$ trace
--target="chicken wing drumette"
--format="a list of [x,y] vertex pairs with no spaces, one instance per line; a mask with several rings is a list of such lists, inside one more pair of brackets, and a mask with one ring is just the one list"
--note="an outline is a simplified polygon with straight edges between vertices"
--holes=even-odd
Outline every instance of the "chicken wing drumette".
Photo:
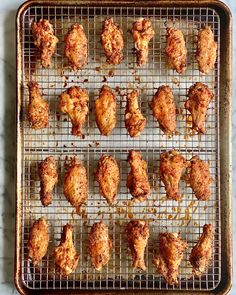
[[143,18],[139,18],[135,23],[134,21],[131,31],[132,36],[135,44],[135,48],[137,52],[137,62],[138,66],[141,66],[147,63],[148,59],[148,45],[150,41],[154,36],[154,32],[155,33],[150,20],[148,19]]
[[34,40],[34,44],[38,49],[40,53],[42,67],[49,67],[51,64],[51,59],[56,50],[56,46],[59,40],[58,39],[54,34],[54,32],[52,24],[47,20],[42,19],[38,22],[33,22],[31,27]]
[[144,253],[147,243],[149,236],[149,230],[148,226],[146,222],[142,220],[132,220],[127,224],[126,231],[127,235],[128,243],[131,253],[133,261],[133,267],[137,269],[146,270],[146,265],[144,259]]
[[71,120],[72,124],[72,133],[73,135],[83,137],[83,133],[82,130],[85,123],[86,117],[88,113],[88,105],[89,97],[87,91],[80,88],[81,87],[73,86],[68,89],[61,94],[59,98],[60,99],[59,106],[62,112],[68,114]]

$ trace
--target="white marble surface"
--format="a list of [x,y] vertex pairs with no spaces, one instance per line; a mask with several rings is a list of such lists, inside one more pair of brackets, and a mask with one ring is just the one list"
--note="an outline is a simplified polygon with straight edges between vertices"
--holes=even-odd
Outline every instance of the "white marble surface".
[[[13,282],[14,254],[14,218],[15,196],[14,184],[15,184],[14,176],[16,167],[15,164],[15,112],[15,100],[16,102],[15,89],[16,74],[15,67],[15,22],[14,20],[17,8],[24,1],[20,0],[1,0],[0,3],[0,89],[1,96],[0,103],[0,294],[4,295],[11,294],[17,294]],[[233,151],[236,151],[236,84],[235,82],[233,90]],[[233,212],[236,212],[236,153],[234,153],[233,160],[233,166],[234,170],[233,177]],[[234,19],[234,28],[236,28],[236,0],[224,0],[230,6]],[[236,216],[234,213],[234,227],[233,231],[234,237],[234,253],[236,253]],[[230,293],[231,295],[236,294],[236,281]],[[234,59],[234,70],[236,70],[236,59]],[[236,56],[236,43],[234,49],[234,56]],[[234,259],[234,269],[236,269],[236,259]],[[234,29],[234,38],[236,41],[236,32]]]

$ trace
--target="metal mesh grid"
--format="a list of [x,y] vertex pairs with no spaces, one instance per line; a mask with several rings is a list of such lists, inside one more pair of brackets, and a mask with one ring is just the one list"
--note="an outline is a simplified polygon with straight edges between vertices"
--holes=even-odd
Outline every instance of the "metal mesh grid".
[[[121,289],[156,289],[207,290],[214,289],[220,281],[221,271],[219,185],[218,170],[218,129],[219,57],[213,72],[207,75],[200,74],[195,58],[196,46],[195,40],[199,28],[208,25],[212,27],[219,52],[219,16],[212,8],[141,8],[111,7],[107,8],[95,7],[64,7],[33,6],[26,11],[22,19],[23,29],[23,78],[22,126],[23,131],[22,154],[22,196],[23,200],[22,229],[22,279],[27,288],[38,289]],[[166,201],[164,188],[157,177],[160,153],[173,148],[178,149],[187,160],[197,154],[204,160],[209,160],[211,174],[214,179],[211,189],[212,195],[208,202],[199,202],[193,195],[189,185],[181,180],[180,189],[184,196],[182,202]],[[179,285],[171,287],[165,283],[162,277],[156,274],[152,261],[153,253],[157,249],[158,235],[161,231],[181,232],[181,236],[188,242],[188,249],[181,264]],[[84,162],[89,178],[89,201],[82,214],[78,217],[63,195],[63,185],[64,165],[66,158],[75,155]],[[89,105],[90,110],[85,130],[84,140],[71,136],[71,125],[66,116],[62,115],[58,108],[58,97],[64,89],[73,85],[79,85],[88,90],[90,98]],[[209,106],[207,122],[207,134],[200,136],[190,136],[189,116],[184,107],[188,88],[197,81],[206,83],[214,92],[215,99]],[[163,84],[167,84],[172,88],[179,111],[177,122],[177,134],[169,138],[164,135],[153,118],[148,105],[157,88]],[[127,258],[127,246],[125,242],[124,224],[132,218],[141,218],[149,221],[150,236],[146,250],[147,273],[139,273],[132,268],[131,257]],[[126,180],[129,169],[126,159],[130,148],[139,149],[148,164],[148,173],[152,190],[150,198],[145,203],[130,203],[131,197],[126,187]],[[121,181],[116,205],[110,208],[98,192],[98,185],[94,180],[94,174],[98,160],[102,154],[114,155],[120,165]],[[71,24],[77,22],[82,23],[88,39],[89,53],[88,65],[82,70],[76,73],[69,71],[66,67],[66,61],[63,56],[63,38]],[[74,223],[74,243],[81,256],[76,272],[65,279],[56,273],[51,254],[54,247],[59,243],[62,226],[68,222]],[[103,219],[109,227],[109,231],[113,241],[113,249],[109,264],[99,274],[91,266],[87,251],[88,232],[93,223]],[[42,69],[40,62],[36,60],[36,50],[33,44],[30,22],[41,18],[49,19],[54,26],[55,32],[60,41],[50,69]],[[93,105],[101,87],[105,82],[117,93],[117,125],[110,137],[102,137],[95,125]],[[121,64],[115,67],[106,64],[100,41],[101,24],[106,16],[111,16],[123,28],[125,41],[124,58]],[[191,268],[188,261],[190,252],[202,231],[202,226],[206,223],[212,223],[215,230],[213,246],[214,252],[212,263],[207,272],[200,278],[191,278]],[[33,267],[26,259],[26,245],[29,235],[29,231],[33,221],[43,215],[50,222],[50,240],[48,253],[39,267]],[[180,29],[184,32],[188,54],[188,63],[186,72],[180,75],[167,68],[164,52],[166,27],[172,25]],[[50,117],[49,128],[37,131],[29,128],[26,116],[28,101],[28,93],[27,84],[30,79],[38,82],[50,107]],[[141,16],[150,17],[156,33],[149,45],[149,63],[140,69],[135,66],[136,58],[133,49],[133,43],[128,31],[135,19]],[[43,208],[39,199],[39,182],[37,174],[37,164],[48,155],[53,155],[58,162],[60,173],[60,182],[56,187],[53,202],[49,207]],[[147,119],[147,125],[139,139],[130,139],[124,126],[125,95],[128,89],[140,88],[140,106]]]

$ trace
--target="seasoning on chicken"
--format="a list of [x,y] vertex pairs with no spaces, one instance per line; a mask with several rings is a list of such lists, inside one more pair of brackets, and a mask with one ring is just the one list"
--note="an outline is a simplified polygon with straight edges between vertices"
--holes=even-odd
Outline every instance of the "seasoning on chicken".
[[48,224],[44,217],[39,218],[41,219],[36,220],[31,228],[28,243],[27,241],[27,245],[28,259],[35,265],[37,265],[42,259],[46,254],[47,252],[49,242],[48,225]]
[[217,44],[214,40],[214,36],[210,26],[206,26],[204,29],[200,30],[198,34],[197,51],[196,57],[197,59],[200,71],[206,74],[210,72],[214,67],[215,61],[216,63],[217,49]]
[[54,249],[53,254],[54,259],[56,267],[60,274],[64,276],[68,276],[69,275],[75,270],[79,260],[79,256],[76,252],[75,245],[74,247],[73,240],[73,226],[69,224],[67,224],[63,226],[63,231],[61,235],[61,240],[59,245]]
[[135,48],[137,53],[137,62],[138,66],[142,66],[148,62],[148,45],[150,41],[154,36],[154,32],[155,33],[150,20],[148,19],[143,18],[139,18],[135,23],[134,21],[131,31],[132,36],[135,44]]
[[165,279],[168,284],[173,285],[178,284],[179,268],[181,261],[182,261],[184,252],[188,247],[186,242],[179,237],[177,233],[160,233],[159,238],[159,249],[158,254],[154,257],[153,262],[155,266],[158,273],[164,276]]
[[193,248],[190,255],[190,262],[193,267],[193,275],[199,276],[206,271],[212,256],[212,244],[213,234],[212,225],[210,224],[205,224],[203,228],[203,232],[199,239],[197,243]]
[[105,85],[101,88],[99,96],[96,100],[95,103],[95,112],[96,122],[101,134],[105,136],[107,136],[111,134],[116,124],[116,113],[117,109],[116,102],[116,97],[114,93],[112,92],[111,88]]
[[88,105],[89,97],[87,91],[82,89],[81,88],[77,86],[73,86],[68,89],[61,94],[59,98],[60,99],[59,106],[62,112],[68,114],[71,120],[72,124],[72,133],[73,135],[83,137],[83,133],[82,130],[85,123],[86,117],[88,113]]
[[164,184],[166,192],[167,198],[170,199],[178,201],[182,198],[179,194],[178,190],[179,182],[184,170],[186,167],[186,161],[183,156],[180,155],[177,151],[173,150],[173,151],[166,152],[161,154],[160,156],[160,160],[159,175],[161,180]]
[[128,243],[131,253],[133,261],[133,267],[137,269],[140,269],[144,271],[146,270],[146,265],[144,259],[144,253],[147,243],[149,236],[149,230],[148,226],[146,222],[142,220],[132,220],[127,224],[126,231],[127,235]]
[[44,68],[49,67],[51,64],[51,59],[56,50],[56,46],[59,40],[58,39],[54,34],[53,26],[51,25],[49,21],[41,18],[39,22],[33,22],[31,27],[34,40],[34,45],[36,46],[40,53],[41,63]]
[[68,58],[69,64],[71,66],[72,70],[76,71],[82,68],[87,64],[88,52],[88,42],[82,25],[77,24],[73,24],[68,32],[65,36],[64,41],[65,39],[65,46],[64,53],[67,58]]
[[164,85],[159,87],[155,95],[154,96],[150,105],[151,109],[152,109],[154,118],[159,122],[160,127],[162,130],[166,135],[170,135],[174,133],[176,129],[176,105],[175,107],[174,97],[170,87],[168,86],[164,86]]
[[137,151],[132,150],[129,152],[128,161],[130,165],[131,169],[131,170],[128,175],[127,182],[127,186],[134,200],[140,202],[145,201],[150,193],[150,185],[148,180],[147,167],[147,163],[143,159],[141,153]]
[[106,265],[109,261],[110,257],[110,252],[112,245],[112,243],[109,237],[108,232],[108,228],[106,224],[102,221],[96,223],[94,223],[91,229],[89,236],[89,251],[91,259],[91,262],[93,266],[97,271],[101,271],[102,267]]
[[30,82],[28,85],[29,91],[29,96],[28,115],[28,119],[33,129],[40,129],[45,128],[48,126],[49,116],[49,107],[47,102],[43,99],[42,94],[39,88],[38,83],[34,82]]
[[195,130],[199,133],[205,133],[205,123],[207,111],[210,102],[213,98],[214,96],[213,94],[208,87],[208,86],[200,82],[197,82],[189,88],[188,95],[189,99],[185,102],[185,108],[191,113],[192,117],[192,128]]
[[146,125],[146,119],[142,114],[139,108],[138,101],[138,91],[134,90],[132,92],[127,95],[127,101],[125,115],[125,127],[127,128],[128,132],[131,137],[135,137],[139,136],[141,132],[142,132]]
[[123,51],[122,53],[124,46],[123,36],[123,32],[122,30],[118,24],[114,22],[112,18],[108,18],[104,20],[102,28],[101,41],[102,46],[104,50],[107,59],[107,63],[115,65],[118,64],[122,61],[123,57]]
[[108,204],[112,204],[116,198],[118,187],[120,180],[120,174],[118,165],[116,161],[113,157],[104,155],[99,159],[97,170],[95,176],[99,184],[99,190],[101,195],[106,198]]
[[186,68],[186,63],[187,49],[186,51],[184,36],[181,30],[174,28],[167,28],[166,42],[167,42],[166,46],[165,51],[167,55],[168,62],[171,68],[175,70],[180,74],[185,72]]

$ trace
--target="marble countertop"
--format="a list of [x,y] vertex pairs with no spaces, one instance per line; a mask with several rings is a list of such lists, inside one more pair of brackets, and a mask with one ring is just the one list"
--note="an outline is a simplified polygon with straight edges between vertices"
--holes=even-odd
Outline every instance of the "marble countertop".
[[[15,198],[15,192],[14,187],[15,183],[14,176],[16,167],[15,142],[14,133],[15,135],[15,104],[16,100],[15,89],[16,77],[15,54],[15,24],[14,20],[17,9],[24,1],[20,0],[0,0],[0,36],[1,40],[0,45],[0,89],[1,93],[0,108],[0,198],[0,294],[18,294],[15,289],[13,281],[14,261],[14,232],[15,222],[14,218]],[[236,150],[236,82],[233,86],[233,132],[232,136],[233,142],[233,150]],[[236,212],[236,155],[234,152],[233,161],[233,212]],[[225,0],[231,9],[233,15],[234,25],[234,40],[236,40],[236,0]],[[236,215],[235,213],[233,222],[234,226],[233,230],[234,244],[234,253],[236,253]],[[230,293],[231,295],[236,293],[236,281]],[[236,44],[233,49],[233,55],[236,56]],[[236,71],[236,60],[235,58],[233,67]],[[236,259],[234,259],[234,269],[236,269]]]

